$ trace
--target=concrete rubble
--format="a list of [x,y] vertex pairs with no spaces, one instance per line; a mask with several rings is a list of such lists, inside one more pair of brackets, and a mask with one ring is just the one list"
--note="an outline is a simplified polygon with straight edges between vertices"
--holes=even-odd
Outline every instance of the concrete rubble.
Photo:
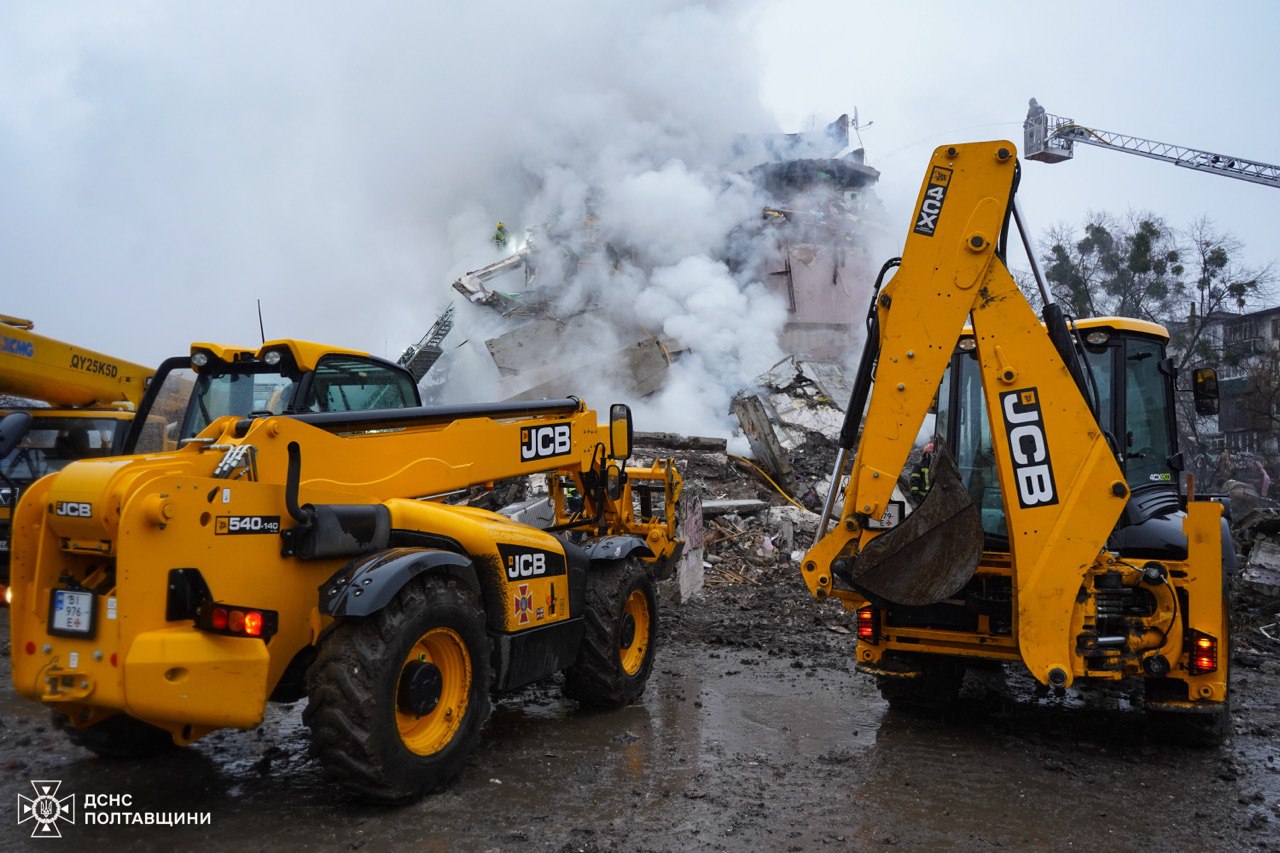
[[840,431],[851,390],[845,367],[838,362],[811,360],[790,356],[757,378],[757,387],[744,390],[734,397],[731,407],[749,443],[755,460],[792,496],[821,497],[834,459],[834,442]]
[[1241,567],[1238,581],[1261,595],[1280,599],[1280,507],[1275,506],[1275,502],[1261,497],[1246,503],[1248,511],[1241,513],[1234,497],[1231,503],[1234,519],[1232,528],[1236,543],[1238,563]]

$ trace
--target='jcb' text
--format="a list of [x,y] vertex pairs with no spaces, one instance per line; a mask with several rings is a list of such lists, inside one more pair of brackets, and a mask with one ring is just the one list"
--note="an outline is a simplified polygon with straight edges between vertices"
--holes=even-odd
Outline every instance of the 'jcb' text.
[[571,428],[569,423],[560,423],[524,428],[520,430],[521,436],[520,452],[522,461],[528,461],[570,454],[571,448]]
[[1057,505],[1058,499],[1037,389],[1031,388],[1003,393],[1000,397],[1019,503],[1022,508]]
[[88,518],[92,517],[92,507],[90,503],[86,502],[81,502],[59,501],[54,504],[54,514],[58,516],[82,518]]

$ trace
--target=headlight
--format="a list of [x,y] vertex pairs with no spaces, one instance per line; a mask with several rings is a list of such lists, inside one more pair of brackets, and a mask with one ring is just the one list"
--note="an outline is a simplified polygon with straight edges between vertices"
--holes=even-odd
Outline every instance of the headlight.
[[1109,333],[1102,331],[1094,331],[1087,334],[1085,337],[1086,342],[1091,345],[1100,346],[1106,343],[1109,339]]
[[958,344],[959,349],[968,352],[976,349],[976,338],[969,336],[971,337],[961,337]]
[[263,360],[267,365],[274,366],[279,364],[282,358],[280,351],[276,350],[272,350],[265,353],[263,357]]
[[191,357],[191,363],[197,367],[204,367],[208,362],[208,357],[207,353],[201,351],[194,353]]

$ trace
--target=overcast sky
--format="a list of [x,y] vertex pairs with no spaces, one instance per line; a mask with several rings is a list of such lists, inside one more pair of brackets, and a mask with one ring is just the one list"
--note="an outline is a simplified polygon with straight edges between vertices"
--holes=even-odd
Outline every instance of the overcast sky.
[[[538,115],[553,115],[557,127],[661,119],[664,104],[693,98],[706,120],[688,122],[687,133],[804,129],[859,108],[868,162],[883,172],[878,191],[904,236],[928,154],[942,143],[1004,137],[1019,145],[1028,96],[1083,124],[1265,161],[1277,161],[1280,5],[1272,3],[873,3],[831,2],[710,3],[683,29],[685,3],[559,3],[488,3],[460,9],[425,3],[339,4],[4,3],[0,16],[0,312],[32,318],[45,334],[149,363],[184,350],[191,340],[256,341],[255,297],[263,298],[269,335],[321,339],[393,356],[425,330],[447,297],[450,277],[484,262],[488,230],[515,202],[526,148],[563,142],[537,132]],[[1179,227],[1204,214],[1245,240],[1254,264],[1275,258],[1274,190],[1080,145],[1074,163],[1026,166],[1021,200],[1033,227],[1080,221],[1088,210],[1154,209]]]
[[[761,17],[759,31],[766,59],[762,73],[764,102],[787,128],[858,107],[861,120],[875,124],[862,132],[869,163],[882,171],[879,191],[905,236],[926,161],[935,147],[949,142],[1004,138],[1022,147],[1022,122],[1031,96],[1050,113],[1070,117],[1082,125],[1272,163],[1280,163],[1280,49],[1280,2],[1070,2],[1066,3],[942,2],[853,3],[799,0],[771,4]],[[1274,213],[1280,206],[1280,190],[1184,169],[1132,155],[1077,144],[1074,160],[1059,164],[1025,163],[1020,193],[1021,208],[1039,232],[1058,222],[1079,223],[1089,211],[1153,210],[1180,228],[1204,214],[1245,241],[1253,265],[1280,257]]]

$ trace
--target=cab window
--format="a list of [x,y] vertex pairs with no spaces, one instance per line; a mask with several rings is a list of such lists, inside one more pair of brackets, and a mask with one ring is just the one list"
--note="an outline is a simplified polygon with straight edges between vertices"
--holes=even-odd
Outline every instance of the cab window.
[[328,355],[318,362],[304,409],[311,412],[358,411],[415,407],[419,404],[414,382],[407,375],[386,365],[357,357],[342,355]]

